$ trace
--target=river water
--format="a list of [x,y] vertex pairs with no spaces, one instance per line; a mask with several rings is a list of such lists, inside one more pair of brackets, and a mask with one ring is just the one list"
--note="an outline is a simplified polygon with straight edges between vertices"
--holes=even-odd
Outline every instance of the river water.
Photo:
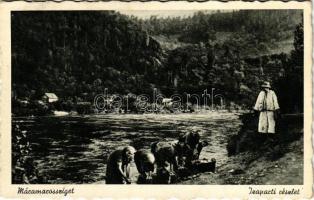
[[[111,152],[124,146],[131,145],[138,149],[142,148],[146,149],[150,149],[150,143],[157,141],[171,141],[176,140],[179,134],[186,132],[193,128],[201,130],[201,140],[207,140],[210,144],[203,149],[200,157],[208,159],[216,158],[218,167],[226,163],[228,158],[226,148],[227,138],[239,131],[241,124],[237,113],[217,113],[213,112],[205,114],[152,114],[134,115],[130,114],[120,115],[98,115],[70,116],[56,117],[56,116],[25,118],[13,118],[13,125],[18,124],[22,130],[27,130],[28,138],[32,148],[31,155],[37,164],[37,168],[40,174],[46,177],[49,183],[59,184],[76,183],[104,183],[106,164],[106,160]],[[132,166],[133,180],[136,180],[137,173],[134,164]]]

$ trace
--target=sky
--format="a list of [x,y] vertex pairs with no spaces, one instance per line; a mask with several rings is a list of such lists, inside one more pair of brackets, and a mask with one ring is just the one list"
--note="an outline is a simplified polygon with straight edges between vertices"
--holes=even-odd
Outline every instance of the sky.
[[[123,14],[131,16],[135,16],[139,18],[146,19],[150,18],[152,16],[156,16],[161,18],[174,17],[179,17],[183,18],[191,16],[196,12],[199,12],[196,10],[149,10],[151,11],[145,10],[117,10],[122,14]],[[207,13],[211,13],[216,11],[208,11],[205,10],[202,12]]]

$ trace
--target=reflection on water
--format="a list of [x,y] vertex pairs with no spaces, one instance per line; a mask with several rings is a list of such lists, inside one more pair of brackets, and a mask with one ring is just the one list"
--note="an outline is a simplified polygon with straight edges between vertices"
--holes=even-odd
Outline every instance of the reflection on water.
[[[238,132],[241,123],[237,115],[230,113],[212,113],[210,114],[189,114],[167,115],[154,114],[136,115],[98,115],[67,117],[50,117],[28,118],[13,118],[13,124],[19,124],[22,130],[28,130],[28,134],[32,149],[31,155],[38,164],[38,169],[41,174],[47,177],[49,183],[92,183],[104,181],[106,162],[109,153],[116,149],[120,148],[127,145],[133,145],[136,149],[143,148],[149,149],[150,144],[155,141],[164,140],[171,141],[176,139],[180,133],[182,133],[193,127],[199,128],[201,131],[202,139],[209,140],[209,146],[205,147],[200,158],[216,158],[218,167],[226,162],[227,156],[226,145],[227,139],[230,135]],[[132,169],[136,180],[136,171],[133,164]]]

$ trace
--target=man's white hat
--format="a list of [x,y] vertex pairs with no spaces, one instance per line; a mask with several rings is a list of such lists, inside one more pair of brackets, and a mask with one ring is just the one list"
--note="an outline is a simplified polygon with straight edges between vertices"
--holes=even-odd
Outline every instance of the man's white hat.
[[263,88],[271,88],[270,82],[266,81],[265,80],[261,86]]

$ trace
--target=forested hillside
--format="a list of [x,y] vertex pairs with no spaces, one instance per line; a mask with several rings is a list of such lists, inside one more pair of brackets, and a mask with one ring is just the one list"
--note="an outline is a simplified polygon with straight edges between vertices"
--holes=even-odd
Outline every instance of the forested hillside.
[[[40,99],[45,92],[52,92],[57,94],[62,102],[75,103],[83,101],[92,102],[95,95],[103,92],[105,88],[109,88],[109,92],[125,95],[130,93],[152,95],[153,88],[157,88],[158,92],[168,96],[175,93],[183,94],[188,93],[200,93],[206,89],[214,88],[225,97],[227,106],[232,103],[250,108],[254,101],[258,92],[260,81],[267,79],[272,82],[279,95],[279,99],[286,111],[299,111],[303,109],[302,103],[303,73],[303,36],[302,13],[296,10],[279,10],[275,11],[244,11],[222,12],[207,14],[200,12],[191,17],[185,18],[152,18],[145,20],[120,14],[114,11],[94,12],[12,12],[12,93],[14,99],[21,99],[32,100]],[[284,98],[293,98],[284,96],[289,89],[288,85],[292,87],[294,99],[289,100]]]
[[[272,82],[279,95],[283,110],[290,112],[294,110],[302,110],[303,86],[303,67],[303,53],[298,46],[303,46],[302,12],[298,10],[235,10],[233,11],[217,11],[213,13],[199,12],[190,17],[162,18],[153,16],[148,19],[141,19],[133,18],[159,42],[169,55],[167,65],[171,68],[176,84],[183,90],[190,88],[196,88],[210,86],[220,90],[229,101],[235,101],[237,105],[252,106],[259,89],[260,81],[265,80]],[[289,93],[286,84],[294,91],[291,97],[287,97]]]
[[[105,87],[110,88],[111,91],[120,93],[137,92],[143,92],[143,89],[151,89],[150,85],[154,83],[154,75],[153,71],[157,69],[162,52],[158,43],[149,36],[146,32],[141,30],[137,24],[133,23],[125,16],[110,11],[108,12],[13,12],[12,17],[12,63],[13,69],[12,74],[14,91],[18,97],[29,97],[38,98],[45,92],[51,91],[63,98],[83,98],[85,94],[91,101],[95,95],[103,91]],[[149,79],[144,79],[146,73],[150,73]]]
[[254,53],[261,53],[268,54],[275,50],[280,53],[284,50],[286,54],[290,51],[292,46],[285,50],[285,43],[292,42],[294,28],[303,19],[299,10],[258,10],[253,12],[249,10],[241,10],[239,11],[219,11],[210,14],[206,14],[203,12],[198,12],[193,15],[186,18],[177,17],[175,18],[158,18],[155,16],[145,20],[141,19],[136,19],[140,25],[152,35],[176,36],[179,42],[187,43],[212,42],[219,44],[225,43],[239,47],[239,50],[243,56],[258,56]]

